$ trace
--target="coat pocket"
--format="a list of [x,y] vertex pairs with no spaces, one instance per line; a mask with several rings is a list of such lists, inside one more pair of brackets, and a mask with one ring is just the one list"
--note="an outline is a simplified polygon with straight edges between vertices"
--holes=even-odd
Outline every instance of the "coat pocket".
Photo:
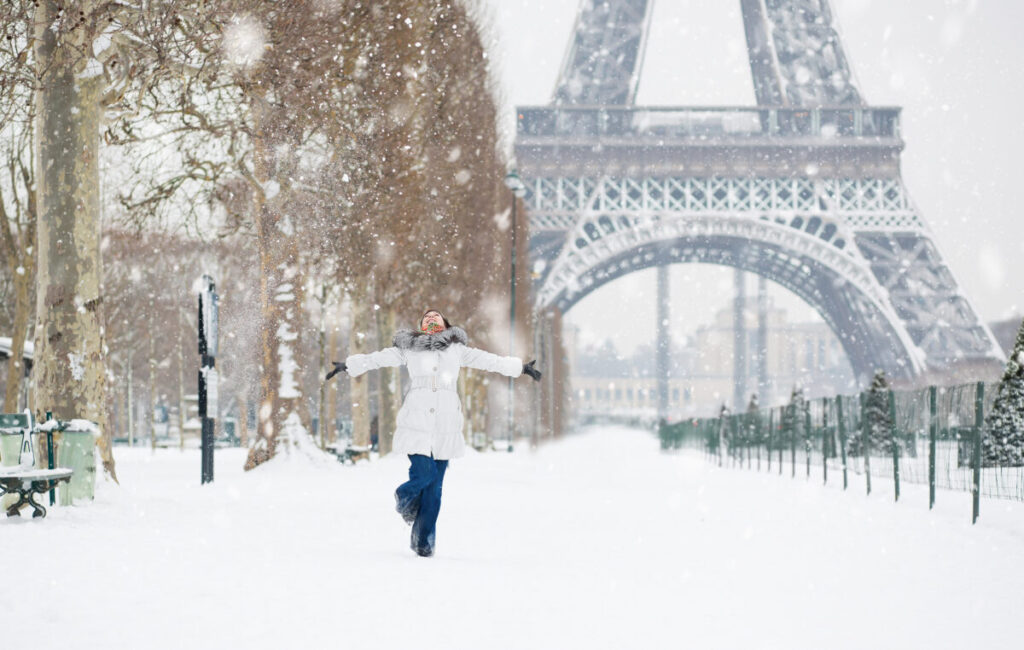
[[463,418],[461,406],[461,401],[455,393],[448,393],[442,401],[437,420],[437,430],[444,433],[456,433],[461,434],[463,423]]

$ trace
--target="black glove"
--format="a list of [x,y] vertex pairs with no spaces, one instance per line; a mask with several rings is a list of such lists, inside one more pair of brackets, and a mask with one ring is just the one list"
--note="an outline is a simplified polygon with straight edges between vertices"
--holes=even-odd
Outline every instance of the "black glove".
[[522,370],[523,374],[526,374],[533,378],[535,381],[539,381],[541,377],[542,373],[534,367],[536,360],[533,360],[528,363],[524,364]]
[[325,381],[329,380],[338,373],[343,371],[347,371],[346,363],[342,362],[332,362],[334,368],[325,376]]

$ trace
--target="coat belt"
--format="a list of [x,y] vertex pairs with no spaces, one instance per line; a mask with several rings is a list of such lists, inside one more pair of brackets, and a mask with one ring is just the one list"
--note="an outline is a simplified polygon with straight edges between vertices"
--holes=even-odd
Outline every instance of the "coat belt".
[[456,382],[442,380],[434,376],[428,376],[424,377],[415,377],[411,379],[411,389],[428,389],[433,391],[442,390],[456,391],[457,387]]

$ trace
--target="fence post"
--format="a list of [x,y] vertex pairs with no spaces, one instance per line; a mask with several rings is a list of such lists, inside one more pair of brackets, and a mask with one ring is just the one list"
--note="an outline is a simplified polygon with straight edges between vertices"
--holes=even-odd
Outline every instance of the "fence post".
[[828,473],[828,457],[829,445],[827,441],[829,433],[827,416],[828,408],[828,398],[822,398],[822,430],[823,480],[823,484],[827,485]]
[[745,441],[746,445],[747,465],[748,470],[752,468],[752,454],[751,449],[754,440],[753,435],[753,428],[751,425],[751,415],[747,413],[744,417]]
[[729,449],[734,469],[737,465],[742,469],[742,449],[740,445],[740,428],[738,424],[738,415],[730,416],[731,443]]
[[707,418],[700,420],[700,433],[704,442],[706,455],[709,462],[713,461],[713,454],[715,450],[712,443],[712,431],[710,428],[708,419]]
[[791,449],[791,477],[795,479],[796,467],[796,425],[798,414],[797,414],[795,405],[791,405],[786,408],[790,408],[791,416],[789,419],[790,425],[789,433]]
[[981,453],[983,429],[983,417],[984,383],[979,381],[976,385],[975,414],[973,460],[972,511],[972,524],[976,522],[979,516],[980,504]]
[[[722,418],[722,426],[721,433],[723,442],[722,447],[724,453],[723,457],[724,461],[732,461],[733,457],[733,446],[734,440],[730,438],[731,423],[728,415]],[[726,462],[725,465],[730,464]]]
[[837,423],[840,441],[841,463],[843,478],[843,489],[846,490],[848,486],[847,461],[847,444],[845,424],[843,416],[842,400],[842,396],[836,396],[837,416]]
[[806,471],[807,479],[809,479],[811,474],[811,464],[812,448],[813,448],[811,427],[810,400],[805,403],[805,412],[804,417],[805,421],[804,430],[804,444],[806,459]]
[[754,423],[755,439],[757,444],[756,448],[757,464],[757,470],[761,471],[761,458],[760,449],[762,441],[762,436],[761,415],[759,410],[754,412]]
[[717,435],[717,448],[718,466],[723,467],[723,450],[724,438],[723,434],[724,424],[724,418],[720,415],[715,422],[715,435]]
[[933,508],[935,502],[936,490],[936,446],[937,428],[938,424],[937,419],[937,388],[934,386],[929,386],[929,408],[930,412],[929,431],[929,509]]
[[785,442],[785,430],[783,425],[785,421],[784,410],[787,407],[779,407],[780,418],[779,425],[779,429],[780,433],[778,461],[779,465],[779,475],[783,475],[783,457]]
[[729,420],[729,416],[723,417],[722,431],[723,449],[725,452],[724,460],[732,462],[734,452],[733,448],[734,440],[730,438],[729,434],[731,429],[731,423]]
[[708,433],[707,419],[701,419],[698,426],[698,430],[704,445],[705,455],[706,460],[710,462],[712,458],[712,446],[709,431]]
[[900,494],[899,454],[900,450],[898,440],[896,424],[896,418],[895,397],[894,393],[891,389],[888,395],[890,419],[890,443],[892,446],[893,468],[895,489],[895,501],[898,501]]
[[866,393],[860,393],[861,421],[862,451],[864,459],[867,495],[871,494],[870,452],[870,427],[866,417]]
[[743,432],[742,428],[741,415],[737,414],[737,415],[732,416],[731,425],[733,433],[736,443],[734,459],[734,465],[737,465],[741,470],[743,467],[743,459],[744,455],[743,450]]

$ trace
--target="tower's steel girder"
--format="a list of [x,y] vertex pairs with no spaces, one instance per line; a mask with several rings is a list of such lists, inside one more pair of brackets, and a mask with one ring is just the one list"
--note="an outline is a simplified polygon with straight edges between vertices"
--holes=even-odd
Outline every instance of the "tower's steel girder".
[[582,0],[576,22],[575,30],[562,67],[553,103],[580,105],[630,105],[634,102],[650,20],[653,0],[618,0],[614,2]]

